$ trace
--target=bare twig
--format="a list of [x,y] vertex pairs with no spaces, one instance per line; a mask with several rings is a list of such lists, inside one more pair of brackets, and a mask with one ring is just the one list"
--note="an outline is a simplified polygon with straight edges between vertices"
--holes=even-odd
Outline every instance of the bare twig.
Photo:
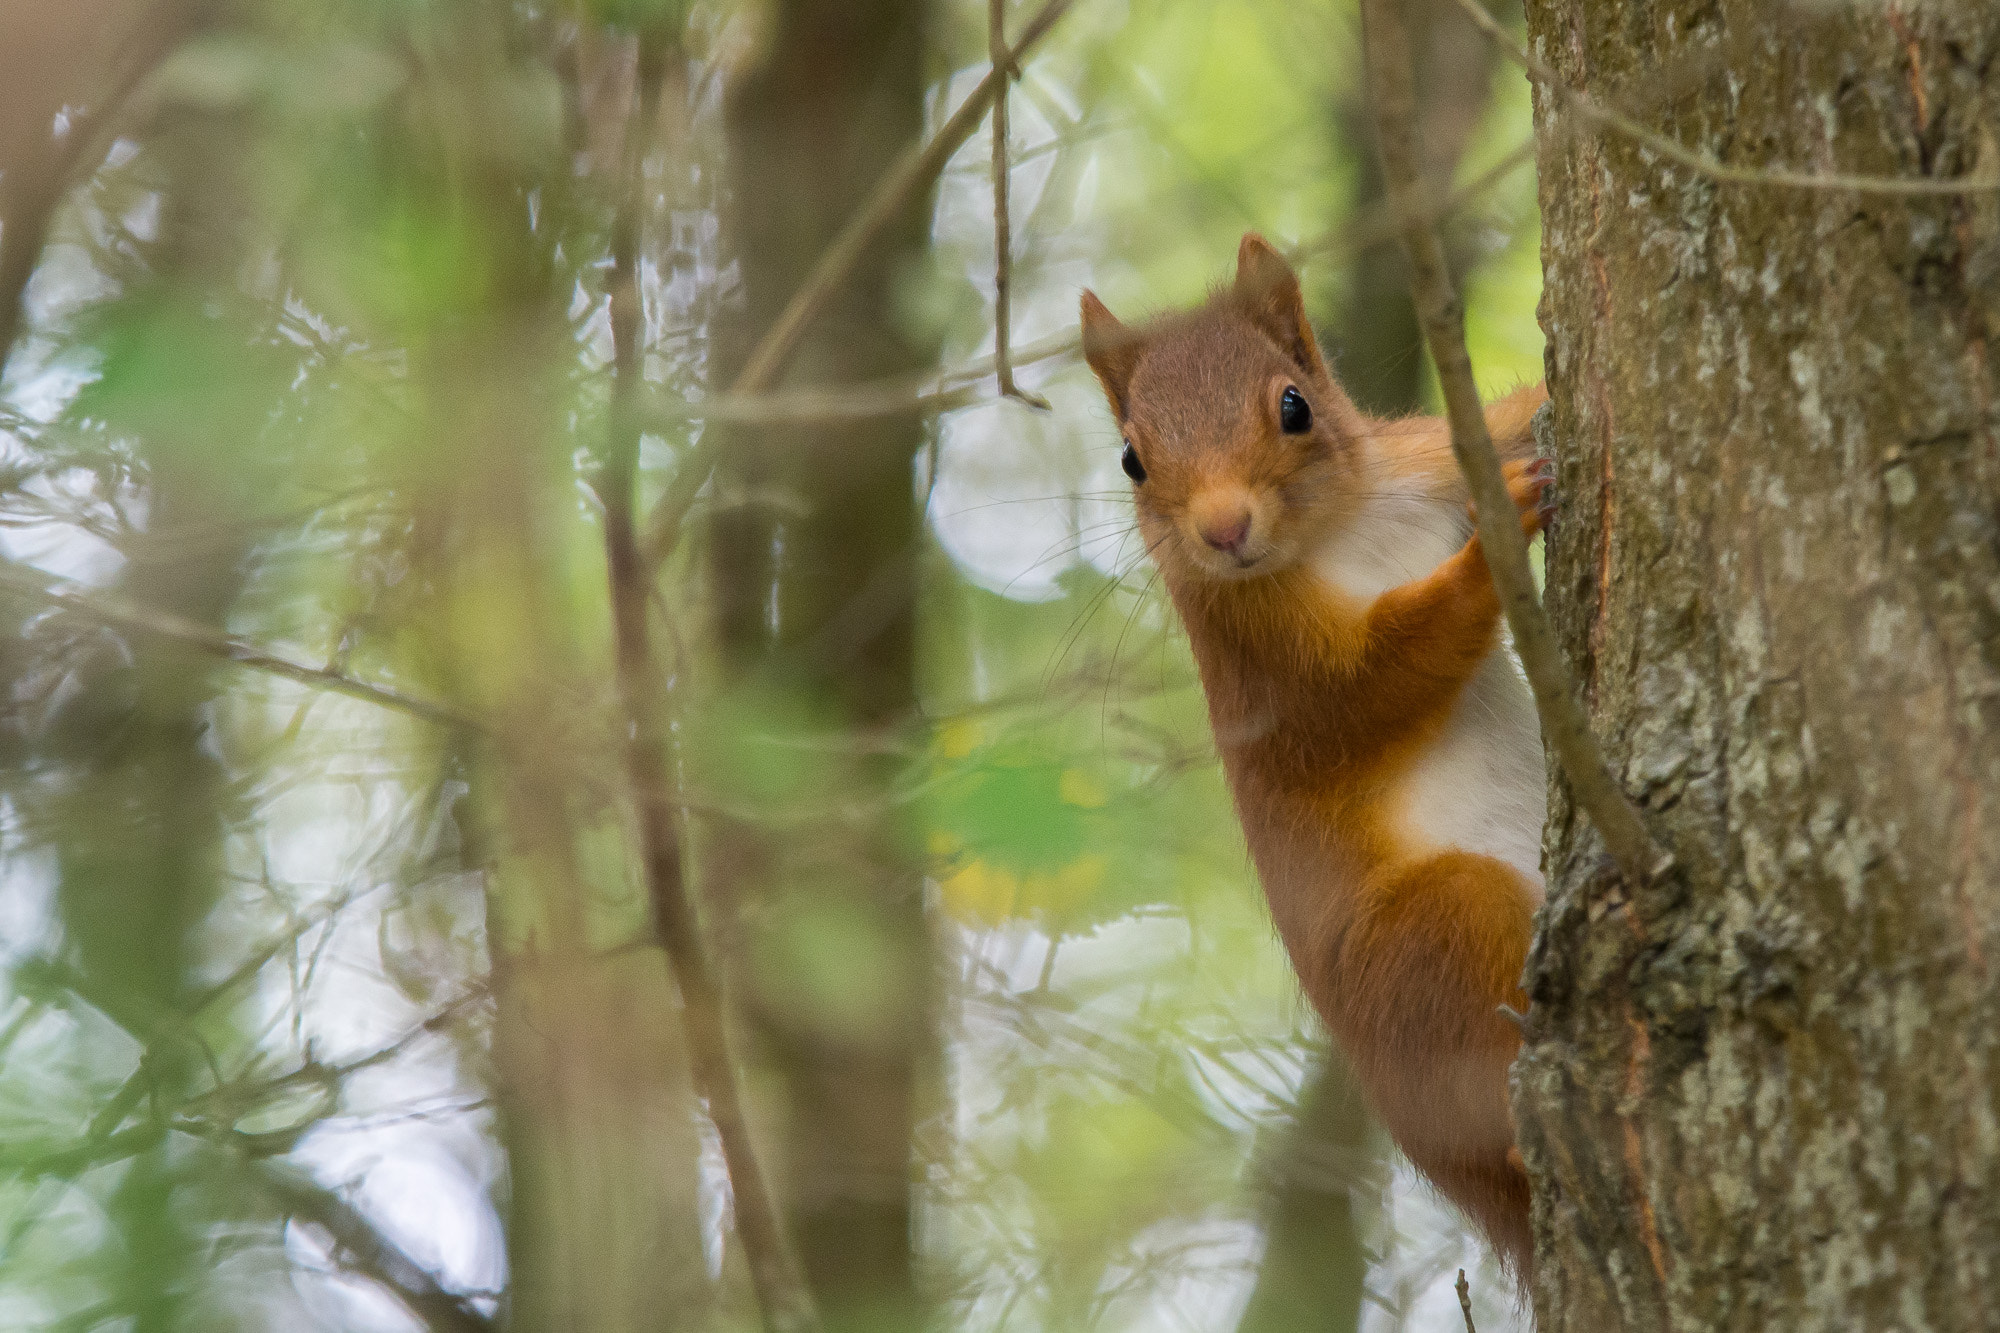
[[1635,806],[1613,780],[1569,681],[1568,673],[1532,581],[1525,540],[1486,426],[1464,338],[1463,309],[1451,285],[1442,245],[1420,205],[1422,184],[1409,40],[1398,0],[1362,0],[1364,46],[1389,201],[1403,220],[1403,236],[1411,261],[1412,288],[1447,407],[1453,452],[1476,500],[1480,539],[1547,737],[1569,781],[1576,803],[1588,814],[1622,873],[1634,884],[1649,883],[1672,864],[1648,832]]
[[42,579],[16,568],[0,566],[0,589],[71,611],[104,625],[164,639],[249,668],[284,677],[309,686],[398,710],[437,724],[477,731],[474,720],[446,705],[361,681],[333,670],[300,664],[172,613],[142,607],[110,593],[67,591],[48,586]]
[[636,472],[641,426],[635,407],[641,387],[641,307],[637,267],[647,133],[658,105],[664,53],[650,34],[640,40],[639,127],[630,135],[613,232],[610,300],[614,375],[609,446],[597,489],[604,508],[605,539],[619,697],[625,714],[624,766],[634,801],[645,876],[657,933],[678,987],[693,1079],[719,1137],[731,1188],[735,1223],[767,1327],[783,1333],[818,1329],[819,1319],[752,1142],[731,1051],[721,981],[710,963],[684,875],[678,810],[666,760],[667,732],[657,698],[662,682],[650,640],[647,568],[635,528]]
[[[997,356],[984,356],[945,371],[928,370],[844,386],[774,390],[757,394],[724,393],[705,400],[646,406],[641,416],[646,430],[695,420],[755,425],[823,424],[874,419],[916,411],[937,414],[981,400],[980,382],[997,374]],[[1290,248],[1286,253],[1296,262],[1305,263],[1370,247],[1400,235],[1400,224],[1389,208],[1377,207],[1343,225]],[[1434,200],[1433,218],[1449,216],[1534,159],[1535,144],[1529,139],[1446,197]],[[1080,348],[1079,331],[1071,328],[1009,352],[1012,367],[1074,356]],[[697,488],[706,476],[705,465],[678,468],[674,485],[689,476]]]
[[1477,1333],[1471,1303],[1469,1285],[1464,1268],[1460,1268],[1457,1272],[1455,1287],[1465,1324],[1466,1333]]
[[1491,39],[1502,52],[1561,103],[1593,123],[1616,132],[1677,163],[1717,181],[1741,185],[1848,192],[1901,197],[1951,195],[2000,190],[2000,172],[1989,171],[1951,179],[1891,177],[1858,174],[1801,172],[1777,168],[1734,167],[1686,146],[1601,103],[1567,82],[1558,71],[1518,44],[1476,0],[1454,0],[1461,10]]
[[335,1261],[385,1287],[430,1328],[451,1333],[489,1333],[495,1324],[475,1306],[470,1298],[444,1290],[433,1275],[386,1235],[345,1198],[292,1168],[274,1164],[252,1167],[263,1190],[292,1218],[315,1225],[328,1236]]
[[1005,0],[989,0],[989,57],[995,73],[1003,76],[992,103],[992,183],[996,256],[995,267],[995,363],[999,393],[1047,411],[1050,406],[1045,398],[1021,390],[1015,383],[1009,357],[1011,310],[1011,224],[1009,211],[1008,122],[1008,81],[1020,76],[1004,37]]
[[[1329,256],[1354,254],[1400,237],[1404,223],[1395,210],[1385,203],[1372,208],[1344,225],[1285,251],[1291,261],[1298,264]],[[1422,207],[1424,218],[1431,224],[1450,216],[1474,199],[1488,192],[1517,170],[1533,161],[1537,150],[1532,135],[1491,166],[1446,195],[1426,189]]]
[[848,222],[820,258],[813,271],[753,351],[731,389],[738,393],[760,392],[770,387],[803,333],[830,295],[851,275],[871,243],[896,219],[921,189],[939,174],[952,155],[971,135],[1004,90],[1011,69],[1046,34],[1069,7],[1073,0],[1047,0],[1025,26],[1019,39],[928,142],[912,148],[878,185],[866,204]]
[[[954,152],[968,140],[1006,83],[1008,72],[1060,19],[1074,0],[1047,0],[1026,24],[1002,63],[998,63],[928,141],[912,147],[877,185],[867,201],[828,246],[805,281],[755,347],[729,390],[730,396],[754,396],[770,389],[809,324],[833,292],[850,277],[873,241],[899,216],[919,191],[939,174]],[[675,545],[680,526],[715,463],[712,436],[708,436],[680,463],[673,481],[647,518],[643,547],[646,569],[654,568]]]

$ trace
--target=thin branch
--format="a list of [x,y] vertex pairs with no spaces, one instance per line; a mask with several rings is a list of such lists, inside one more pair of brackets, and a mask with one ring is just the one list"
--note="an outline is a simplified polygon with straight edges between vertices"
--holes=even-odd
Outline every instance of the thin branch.
[[1010,176],[1008,161],[1008,80],[1019,78],[1019,71],[1007,46],[1004,29],[1005,0],[989,0],[989,57],[995,73],[1003,76],[992,105],[992,181],[995,245],[995,363],[999,393],[1046,411],[1050,405],[1045,398],[1021,390],[1015,383],[1009,357],[1011,313],[1011,224],[1009,210]]
[[1777,168],[1734,167],[1686,146],[1601,103],[1568,82],[1559,72],[1516,42],[1477,0],[1454,0],[1458,6],[1502,52],[1561,103],[1593,123],[1616,132],[1673,161],[1717,181],[1741,185],[1849,192],[1897,197],[1955,195],[2000,190],[2000,172],[1987,172],[1950,179],[1891,177],[1858,174],[1800,172]]
[[54,588],[20,569],[0,566],[0,591],[11,592],[71,611],[104,625],[170,641],[242,666],[276,675],[316,688],[369,702],[445,726],[480,730],[472,719],[446,705],[361,681],[333,670],[300,664],[175,614],[139,606],[113,594],[101,592],[81,593]]
[[[694,420],[754,425],[847,423],[918,412],[930,414],[970,405],[983,397],[979,383],[998,374],[997,355],[976,358],[946,371],[926,370],[846,386],[781,389],[758,394],[726,393],[702,400],[649,405],[641,412],[644,430],[676,427]],[[1285,252],[1297,264],[1366,249],[1400,235],[1401,224],[1387,206],[1377,206],[1335,229],[1300,243]],[[1535,144],[1529,138],[1476,177],[1434,201],[1428,217],[1447,217],[1535,159]],[[1014,368],[1053,359],[1074,357],[1080,347],[1079,330],[1072,328],[1011,351],[1009,361]],[[706,466],[692,458],[678,470],[669,492],[685,476],[694,479],[687,500],[706,477]]]
[[867,203],[853,216],[822,255],[811,274],[755,348],[731,389],[738,393],[758,393],[771,387],[805,330],[834,291],[850,277],[871,243],[891,224],[969,138],[1004,89],[1010,72],[1068,9],[1073,0],[1047,0],[1023,29],[1020,39],[988,73],[928,142],[910,150],[878,185]]
[[1622,873],[1634,884],[1649,883],[1671,865],[1670,859],[1653,841],[1634,805],[1613,780],[1569,680],[1568,672],[1532,582],[1526,543],[1486,426],[1464,338],[1463,309],[1452,287],[1441,241],[1420,206],[1422,184],[1409,39],[1398,0],[1362,0],[1364,46],[1388,197],[1403,219],[1403,236],[1411,261],[1412,288],[1447,407],[1453,452],[1476,500],[1480,539],[1547,737],[1569,781],[1576,803],[1588,814]]
[[432,1274],[389,1238],[344,1197],[295,1170],[276,1164],[254,1168],[259,1184],[289,1216],[318,1226],[329,1237],[336,1262],[374,1280],[391,1292],[428,1327],[448,1333],[490,1333],[495,1323],[475,1307],[472,1298],[445,1290]]
[[[1394,209],[1381,202],[1345,225],[1291,248],[1285,254],[1294,263],[1364,251],[1401,236],[1404,222]],[[1450,216],[1535,159],[1536,147],[1532,134],[1502,158],[1470,180],[1447,193],[1425,189],[1421,216],[1432,225]]]
[[1468,1280],[1464,1269],[1460,1268],[1457,1272],[1455,1287],[1465,1324],[1466,1333],[1476,1333]]
[[[953,154],[968,140],[1006,83],[1007,73],[1060,19],[1074,0],[1045,0],[1008,52],[928,141],[912,147],[877,185],[869,198],[824,251],[812,272],[754,348],[728,393],[746,398],[769,390],[804,332],[829,297],[851,276],[871,244],[902,212],[919,192],[940,173]],[[708,436],[681,462],[673,481],[647,518],[643,547],[647,568],[653,568],[675,546],[680,526],[715,463],[713,438]]]
[[614,374],[608,458],[597,487],[602,504],[618,690],[625,717],[623,756],[626,779],[635,802],[643,869],[658,936],[679,991],[692,1076],[720,1140],[731,1189],[735,1222],[767,1327],[785,1333],[818,1330],[820,1320],[755,1150],[732,1057],[721,982],[709,959],[684,874],[678,810],[666,760],[667,729],[656,699],[663,683],[650,640],[647,568],[635,528],[636,476],[641,427],[635,408],[642,382],[642,313],[637,271],[647,133],[659,102],[665,52],[651,33],[641,37],[639,71],[639,125],[630,137],[614,226],[610,300]]

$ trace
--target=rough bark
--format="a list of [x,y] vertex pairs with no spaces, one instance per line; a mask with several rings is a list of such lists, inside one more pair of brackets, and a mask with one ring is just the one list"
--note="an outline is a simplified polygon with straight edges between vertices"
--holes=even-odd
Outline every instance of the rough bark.
[[[1535,1006],[1514,1079],[1523,1153],[1536,1183],[1537,1309],[1544,1330],[1991,1328],[2000,1226],[1993,926],[2000,902],[2000,423],[1988,340],[2000,320],[1998,200],[1905,199],[1715,183],[1616,140],[1566,132],[1561,102],[1537,93],[1552,445],[1564,507],[1548,555],[1548,601],[1619,775],[1679,864],[1678,876],[1650,890],[1620,884],[1558,782],[1547,835],[1549,899],[1526,975]],[[1649,121],[1725,163],[1917,176],[1968,172],[2000,124],[2000,8],[1980,2],[1811,8],[1739,0],[1528,0],[1531,43],[1575,86],[1614,104],[1656,96],[1662,71],[1697,71]]]
[[[709,826],[708,889],[739,976],[738,993],[777,1075],[779,1140],[771,1165],[801,1259],[829,1329],[893,1329],[920,1322],[912,1274],[912,1143],[929,1032],[922,880],[892,788],[898,765],[887,742],[914,717],[918,515],[912,462],[925,437],[914,414],[855,424],[733,429],[720,450],[708,551],[715,627],[730,692],[764,734],[783,733],[830,757],[795,794],[808,823],[782,828],[718,819]],[[742,274],[741,308],[719,330],[712,382],[729,384],[831,242],[923,129],[927,5],[918,0],[787,0],[770,8],[767,41],[728,98],[729,227]],[[915,199],[806,326],[779,386],[861,383],[929,363],[901,330],[898,275],[923,252],[928,210]]]

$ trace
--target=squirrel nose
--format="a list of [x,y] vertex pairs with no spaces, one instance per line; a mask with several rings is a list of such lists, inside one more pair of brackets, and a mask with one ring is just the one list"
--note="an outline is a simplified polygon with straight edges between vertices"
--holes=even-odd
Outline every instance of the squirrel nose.
[[1201,536],[1207,544],[1218,550],[1233,554],[1237,553],[1247,538],[1251,524],[1251,516],[1247,510],[1240,510],[1230,514],[1208,518],[1199,525]]

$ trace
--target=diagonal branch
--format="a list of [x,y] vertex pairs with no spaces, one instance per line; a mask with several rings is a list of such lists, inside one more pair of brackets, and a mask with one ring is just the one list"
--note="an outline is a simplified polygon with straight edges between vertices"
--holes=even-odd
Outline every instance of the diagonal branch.
[[1545,733],[1567,777],[1578,805],[1588,814],[1622,873],[1635,885],[1650,882],[1668,869],[1672,861],[1652,839],[1634,805],[1613,779],[1571,685],[1565,665],[1532,582],[1526,546],[1484,418],[1464,338],[1462,306],[1453,290],[1439,236],[1421,208],[1422,180],[1409,38],[1399,0],[1362,0],[1365,55],[1389,200],[1402,219],[1403,237],[1411,259],[1412,288],[1447,407],[1453,452],[1476,500],[1478,530]]
[[278,1165],[253,1166],[257,1183],[291,1218],[318,1226],[328,1236],[336,1262],[377,1282],[391,1292],[428,1327],[441,1333],[490,1333],[496,1325],[465,1296],[452,1293],[440,1285],[436,1277],[378,1229],[371,1220],[344,1197],[292,1168]]
[[1677,163],[1711,179],[1724,183],[1782,188],[1840,191],[1895,197],[1956,195],[2000,190],[2000,173],[1989,169],[1967,176],[1949,179],[1890,177],[1857,174],[1800,172],[1777,168],[1735,167],[1686,146],[1601,103],[1569,83],[1554,68],[1517,43],[1476,0],[1454,0],[1472,22],[1495,43],[1502,53],[1559,102],[1594,124],[1613,131]]
[[[1007,53],[927,142],[912,146],[822,254],[808,278],[760,340],[729,390],[730,396],[753,396],[769,390],[804,332],[829,297],[851,276],[869,247],[971,136],[1005,85],[1008,74],[1064,14],[1074,0],[1044,0]],[[647,518],[642,548],[647,569],[653,568],[673,548],[681,525],[715,462],[713,436],[707,435],[680,463],[672,482]]]
[[610,297],[614,376],[607,462],[596,486],[603,505],[609,598],[613,622],[617,685],[624,714],[624,772],[635,803],[644,877],[658,935],[679,991],[693,1081],[719,1137],[731,1189],[735,1223],[767,1327],[785,1333],[818,1330],[818,1316],[754,1147],[732,1057],[721,981],[709,959],[684,873],[677,806],[666,758],[667,728],[656,698],[662,682],[650,639],[647,569],[634,523],[640,420],[642,310],[637,274],[646,145],[659,100],[664,54],[653,34],[640,38],[639,121],[629,140],[613,229],[613,268]]
[[79,614],[102,625],[164,639],[246,667],[406,713],[436,724],[478,731],[476,721],[444,704],[364,682],[330,669],[303,665],[172,613],[139,606],[113,594],[72,592],[54,588],[20,569],[0,566],[0,591],[21,595]]

